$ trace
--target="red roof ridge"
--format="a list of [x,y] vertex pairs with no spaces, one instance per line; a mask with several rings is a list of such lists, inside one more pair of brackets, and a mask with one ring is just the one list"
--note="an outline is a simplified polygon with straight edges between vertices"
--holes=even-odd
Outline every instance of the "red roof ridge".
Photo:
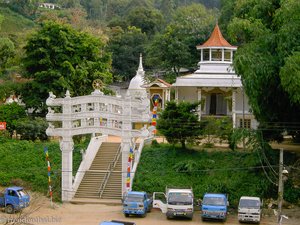
[[171,86],[172,85],[167,82],[159,78],[156,79],[167,86]]
[[226,41],[222,34],[218,25],[217,23],[210,37],[205,43],[201,45],[197,45],[197,49],[199,47],[234,47]]

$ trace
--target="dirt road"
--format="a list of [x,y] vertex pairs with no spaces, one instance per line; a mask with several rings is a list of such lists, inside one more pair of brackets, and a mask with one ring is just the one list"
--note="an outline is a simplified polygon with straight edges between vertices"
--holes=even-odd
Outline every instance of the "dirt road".
[[[4,224],[4,219],[11,218],[9,222],[21,222],[17,224],[21,224],[52,225],[98,225],[101,221],[108,220],[117,220],[130,221],[134,222],[138,225],[161,225],[176,224],[199,225],[203,224],[210,225],[226,224],[231,225],[238,225],[237,216],[235,215],[229,215],[226,223],[218,222],[202,222],[200,218],[200,211],[195,212],[193,220],[177,219],[167,220],[165,215],[158,210],[155,209],[144,218],[134,217],[125,218],[122,212],[121,206],[112,206],[97,204],[74,204],[66,203],[59,205],[55,205],[54,209],[50,205],[48,201],[41,204],[36,204],[40,207],[37,211],[29,213],[28,215],[20,218],[15,214],[15,221],[7,214],[0,212],[0,224]],[[275,216],[270,217],[265,216],[260,225],[277,225]],[[286,225],[299,225],[300,223],[299,219],[293,219],[286,220],[281,224]],[[33,210],[33,206],[30,208],[25,210],[23,215],[24,215],[31,210]]]

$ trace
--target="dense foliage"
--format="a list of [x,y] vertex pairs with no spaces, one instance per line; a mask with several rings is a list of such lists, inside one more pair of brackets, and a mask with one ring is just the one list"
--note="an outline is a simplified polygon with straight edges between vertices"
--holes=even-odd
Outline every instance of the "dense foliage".
[[32,79],[24,87],[21,93],[23,101],[25,102],[27,108],[31,108],[45,112],[46,108],[45,103],[50,91],[59,97],[63,97],[68,89],[73,97],[74,96],[90,94],[93,90],[92,83],[95,79],[101,79],[106,84],[112,82],[112,76],[110,72],[111,59],[109,54],[104,51],[104,44],[98,39],[86,33],[79,32],[68,26],[52,22],[44,23],[41,29],[30,38],[26,46],[26,56],[24,59],[24,65],[27,72],[25,77]]
[[186,142],[193,142],[199,137],[200,133],[200,122],[198,119],[198,115],[195,113],[199,103],[194,103],[184,102],[176,103],[175,101],[171,101],[166,104],[166,108],[161,112],[157,121],[157,129],[159,133],[165,136],[168,142],[173,144],[180,143],[184,149]]
[[47,140],[48,138],[48,136],[46,134],[46,130],[48,127],[48,122],[43,118],[30,118],[26,117],[28,118],[18,119],[15,123],[15,128],[18,135],[20,135],[20,139],[23,140],[30,140],[34,141],[38,139],[41,140]]
[[217,14],[216,11],[206,9],[202,4],[193,4],[186,7],[181,7],[174,11],[172,15],[171,20],[163,32],[158,33],[151,42],[147,50],[148,55],[147,60],[148,64],[157,69],[158,68],[169,71],[173,71],[178,75],[181,68],[195,68],[199,58],[199,53],[197,51],[195,46],[205,41],[210,33],[215,22],[215,18]]
[[[228,29],[228,33],[232,40],[241,46],[238,50],[235,56],[234,65],[237,73],[241,75],[243,84],[255,117],[260,122],[260,127],[264,132],[265,137],[269,139],[282,140],[282,135],[284,131],[293,136],[295,141],[300,141],[300,95],[298,90],[300,89],[300,69],[299,65],[300,57],[300,33],[296,31],[300,29],[300,5],[298,0],[292,0],[282,1],[278,0],[266,1],[254,1],[232,0],[223,2],[229,10],[223,16],[229,19]],[[233,12],[230,18],[229,11]]]
[[148,39],[147,38],[146,34],[141,31],[141,29],[134,27],[128,27],[124,30],[120,27],[116,27],[111,30],[109,35],[110,37],[109,43],[108,41],[107,51],[112,52],[112,72],[114,77],[114,81],[119,79],[116,77],[121,77],[120,81],[125,80],[129,80],[136,74],[136,70],[138,66],[139,55],[144,54],[145,50],[144,47]]
[[14,102],[15,103],[0,105],[0,121],[5,121],[7,125],[6,129],[9,131],[12,136],[13,132],[16,128],[16,124],[17,120],[24,118],[27,116],[25,110],[25,108]]
[[[250,196],[259,196],[263,198],[277,198],[277,186],[271,183],[265,175],[260,163],[258,155],[251,152],[216,150],[215,151],[202,149],[201,151],[190,150],[186,151],[167,145],[160,144],[144,147],[141,159],[134,181],[133,190],[142,190],[151,193],[160,191],[164,192],[166,187],[182,187],[193,188],[195,199],[202,198],[205,192],[219,192],[229,194],[230,207],[236,208],[238,203],[239,198],[243,195]],[[297,202],[300,196],[300,189],[294,189],[292,185],[286,183],[285,188],[285,199],[292,202]]]

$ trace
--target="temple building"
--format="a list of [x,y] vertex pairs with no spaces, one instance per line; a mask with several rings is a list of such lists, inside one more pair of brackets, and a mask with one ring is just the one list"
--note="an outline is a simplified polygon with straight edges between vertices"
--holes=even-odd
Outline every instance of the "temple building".
[[238,47],[230,45],[223,37],[218,25],[216,25],[209,39],[203,44],[196,46],[200,53],[200,60],[198,64],[198,68],[194,73],[176,78],[176,82],[172,86],[175,90],[175,101],[187,101],[191,102],[200,101],[201,103],[197,112],[200,120],[206,117],[211,116],[218,118],[227,117],[231,117],[234,128],[242,127],[256,129],[258,124],[254,116],[248,103],[248,99],[244,92],[240,76],[236,75],[232,65],[235,51],[236,51]]

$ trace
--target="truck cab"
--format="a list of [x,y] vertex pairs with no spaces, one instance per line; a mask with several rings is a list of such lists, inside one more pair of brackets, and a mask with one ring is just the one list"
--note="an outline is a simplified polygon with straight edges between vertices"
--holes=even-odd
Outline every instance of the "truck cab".
[[241,222],[249,222],[260,223],[261,217],[261,213],[262,203],[259,197],[242,196],[240,199],[238,209],[238,220]]
[[0,207],[5,207],[5,212],[11,214],[24,208],[28,206],[29,206],[30,200],[30,196],[24,191],[23,187],[9,187],[8,189],[7,187],[3,193],[0,193]]
[[203,199],[201,207],[202,215],[201,213],[202,220],[209,219],[216,219],[225,221],[227,216],[227,208],[229,204],[228,202],[227,195],[223,194],[213,193],[206,193],[203,198]]
[[123,200],[123,212],[126,218],[127,217],[130,215],[139,215],[143,217],[145,217],[148,211],[149,212],[150,212],[152,208],[152,197],[149,197],[147,193],[145,192],[134,191],[130,191],[125,194]]
[[194,203],[194,197],[192,189],[177,189],[173,188],[175,189],[166,189],[166,193],[160,192],[154,192],[153,195],[153,208],[157,208],[161,209],[162,213],[166,213],[167,220],[168,219],[175,217],[186,217],[190,219],[194,218],[193,217],[194,209],[193,207]]

